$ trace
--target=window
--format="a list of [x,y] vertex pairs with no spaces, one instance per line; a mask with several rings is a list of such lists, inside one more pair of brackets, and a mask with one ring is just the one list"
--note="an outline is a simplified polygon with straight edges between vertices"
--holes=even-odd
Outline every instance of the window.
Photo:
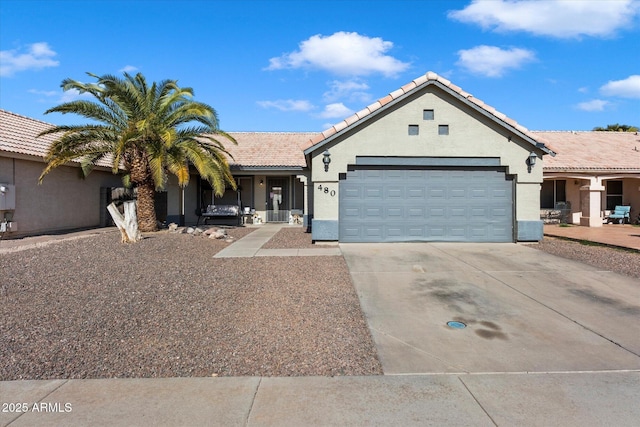
[[555,209],[557,203],[562,202],[566,202],[566,180],[545,180],[542,185],[540,196],[540,206],[544,209]]
[[615,206],[619,206],[623,204],[623,181],[611,180],[606,182],[606,210],[614,210]]
[[447,125],[439,125],[438,128],[438,135],[449,135],[449,126]]
[[428,110],[423,110],[423,120],[434,120],[434,110],[430,109],[426,109]]
[[419,126],[417,125],[409,125],[408,128],[408,135],[415,136],[415,135],[419,135]]

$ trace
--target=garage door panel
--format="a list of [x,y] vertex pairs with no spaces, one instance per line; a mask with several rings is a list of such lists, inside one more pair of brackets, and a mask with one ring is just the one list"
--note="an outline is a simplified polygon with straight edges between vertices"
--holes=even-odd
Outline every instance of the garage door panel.
[[450,192],[450,198],[455,199],[464,199],[468,197],[467,192],[468,192],[466,188],[452,188]]
[[394,185],[392,186],[385,186],[384,191],[385,200],[401,200],[405,198],[405,188],[399,185]]
[[431,199],[444,199],[446,194],[446,190],[443,188],[432,188],[428,189],[428,197]]
[[372,179],[378,179],[383,178],[384,171],[382,170],[366,170],[362,171],[362,169],[358,175],[362,176],[363,179],[371,180]]
[[387,238],[393,237],[396,238],[401,238],[405,233],[404,227],[398,226],[386,226],[384,230]]
[[389,219],[396,219],[401,220],[406,216],[403,209],[400,207],[387,207],[385,210],[385,217]]
[[383,174],[384,178],[388,181],[395,180],[404,181],[406,178],[406,171],[402,170],[385,170]]
[[505,199],[509,198],[510,194],[506,189],[492,189],[491,194],[492,197],[496,199]]
[[383,193],[382,188],[368,186],[364,188],[364,193],[363,195],[365,199],[371,200],[382,199]]
[[485,241],[489,242],[513,241],[513,183],[506,177],[504,172],[487,170],[425,170],[364,170],[348,171],[346,180],[340,181],[340,240],[346,242],[425,241]]
[[408,199],[420,200],[424,200],[426,195],[426,187],[421,187],[409,186],[406,193]]
[[369,225],[364,227],[365,236],[369,238],[373,238],[382,239],[383,235],[383,226],[381,225]]
[[489,210],[483,207],[471,207],[470,210],[471,218],[472,218],[476,221],[482,221],[482,219],[486,218]]
[[368,207],[364,210],[364,214],[363,219],[368,220],[381,220],[383,217],[383,209],[379,207]]
[[348,220],[353,219],[358,219],[362,217],[361,213],[361,209],[358,207],[346,207],[343,211],[343,215],[344,219]]
[[348,187],[343,190],[341,190],[341,197],[345,198],[346,199],[352,199],[357,200],[362,199],[362,192],[360,187]]
[[416,225],[412,226],[410,225],[408,226],[407,227],[407,232],[406,234],[410,237],[416,238],[420,238],[424,236],[425,235],[425,231],[424,226]]

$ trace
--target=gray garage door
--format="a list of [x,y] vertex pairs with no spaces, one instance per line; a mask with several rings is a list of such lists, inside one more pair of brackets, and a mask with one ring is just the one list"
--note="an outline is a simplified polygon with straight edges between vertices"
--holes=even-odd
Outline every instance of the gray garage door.
[[346,179],[340,180],[339,221],[339,238],[341,242],[449,241],[463,242],[513,242],[513,181],[501,170],[439,170],[358,170],[347,172]]

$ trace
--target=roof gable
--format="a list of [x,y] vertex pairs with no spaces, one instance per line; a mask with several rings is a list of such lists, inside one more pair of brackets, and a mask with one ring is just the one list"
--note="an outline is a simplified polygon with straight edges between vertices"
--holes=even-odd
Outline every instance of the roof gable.
[[555,154],[542,143],[537,141],[534,135],[527,129],[494,108],[486,104],[434,72],[428,72],[373,103],[365,108],[310,139],[304,146],[305,154],[310,154],[338,136],[372,118],[381,112],[429,85],[435,85],[450,95],[457,98],[467,105],[479,112],[501,126],[508,129],[533,145],[548,154]]

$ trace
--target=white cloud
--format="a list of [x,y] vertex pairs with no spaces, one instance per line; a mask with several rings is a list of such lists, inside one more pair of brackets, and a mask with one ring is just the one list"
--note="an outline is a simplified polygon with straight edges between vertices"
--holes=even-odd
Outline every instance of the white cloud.
[[[33,89],[27,91],[32,94],[43,96],[46,98],[52,98],[57,97],[57,103],[65,103],[83,99],[91,100],[95,98],[89,92],[80,93],[77,89],[72,89],[65,91],[48,91]],[[39,100],[44,102],[44,99]],[[51,102],[49,100],[45,102]]]
[[60,97],[59,102],[62,103],[70,102],[82,99],[94,99],[93,95],[87,92],[81,93],[75,89],[69,89],[71,90],[64,91]]
[[355,80],[341,81],[334,80],[329,83],[330,90],[323,94],[323,98],[326,102],[330,102],[345,98],[351,101],[366,102],[371,99],[371,95],[365,91],[370,88],[367,83]]
[[324,110],[317,117],[327,119],[336,118],[340,118],[342,119],[346,118],[354,113],[354,111],[345,106],[343,103],[333,103],[325,106]]
[[304,112],[309,111],[315,108],[309,101],[305,100],[293,100],[290,99],[286,100],[264,101],[258,101],[257,104],[261,107],[266,109],[270,109],[274,108],[283,111],[299,111]]
[[393,43],[377,37],[372,38],[353,32],[337,32],[329,36],[315,35],[299,44],[299,50],[276,57],[270,59],[268,70],[307,68],[325,70],[335,74],[356,76],[367,75],[374,73],[380,73],[388,77],[392,77],[407,69],[410,65],[386,54],[393,47]]
[[626,98],[640,98],[640,75],[632,75],[625,79],[614,81],[610,81],[600,88],[600,93],[606,96],[612,96]]
[[117,70],[121,73],[125,73],[124,72],[128,73],[132,73],[138,71],[139,69],[138,67],[131,65],[127,65],[119,70]]
[[590,101],[579,103],[576,107],[581,110],[590,112],[597,111],[604,111],[605,108],[610,105],[610,102],[603,100],[595,99]]
[[463,9],[449,12],[448,17],[465,23],[472,23],[480,26],[484,29],[494,29],[499,32],[522,31],[537,35],[561,38],[573,38],[583,36],[605,37],[613,35],[617,30],[632,25],[640,11],[640,2],[632,0],[611,0],[605,1],[583,0],[556,0],[534,1],[510,0],[473,0],[471,4]]
[[471,72],[489,77],[501,77],[507,70],[520,68],[525,63],[535,60],[535,54],[531,51],[519,48],[502,49],[494,46],[481,45],[467,50],[462,50],[458,51],[459,59],[456,64]]
[[46,42],[30,44],[24,51],[16,50],[10,50],[0,51],[0,76],[11,76],[18,72],[28,70],[36,70],[48,67],[54,67],[59,65],[59,61],[52,59],[58,54],[51,49]]
[[60,91],[46,91],[33,89],[31,89],[27,91],[33,94],[40,95],[48,97],[52,97],[57,96],[60,94]]

